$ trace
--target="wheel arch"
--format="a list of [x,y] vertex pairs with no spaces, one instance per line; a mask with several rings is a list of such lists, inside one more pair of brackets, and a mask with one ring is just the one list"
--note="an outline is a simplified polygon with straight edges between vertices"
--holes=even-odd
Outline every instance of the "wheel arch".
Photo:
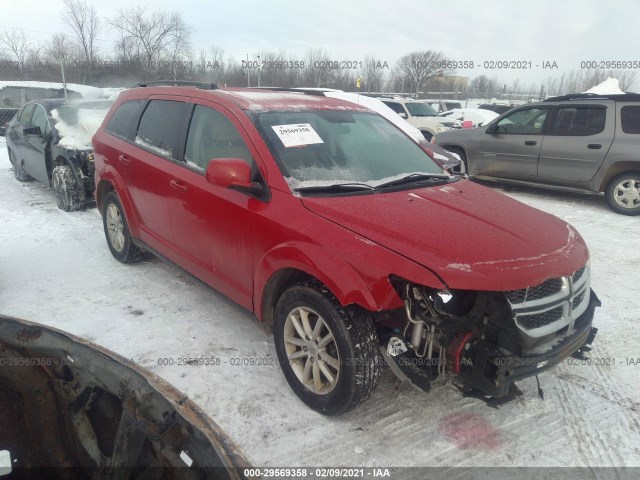
[[640,159],[638,160],[627,160],[618,162],[610,166],[607,170],[601,181],[599,186],[598,191],[601,192],[605,191],[610,181],[616,176],[622,173],[627,172],[640,172]]
[[121,184],[116,177],[109,174],[102,176],[96,185],[95,194],[96,205],[101,215],[103,215],[103,202],[107,194],[113,191],[117,195],[122,206],[129,230],[133,237],[139,238],[139,226],[131,200],[127,193],[126,189],[121,187]]
[[254,277],[254,311],[258,319],[264,322],[268,330],[273,323],[273,317],[277,301],[288,287],[301,281],[314,279],[325,285],[343,306],[356,304],[370,311],[377,311],[395,307],[393,300],[398,298],[387,278],[388,291],[381,295],[379,287],[376,295],[354,268],[346,262],[329,254],[317,245],[308,244],[296,245],[289,244],[271,249],[258,263]]

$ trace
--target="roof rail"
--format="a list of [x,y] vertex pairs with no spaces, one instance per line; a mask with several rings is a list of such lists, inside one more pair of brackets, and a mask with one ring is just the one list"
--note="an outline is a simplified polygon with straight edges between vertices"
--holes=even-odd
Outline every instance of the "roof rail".
[[164,86],[190,86],[202,89],[211,90],[219,89],[217,85],[213,83],[201,82],[182,80],[155,80],[153,81],[140,82],[135,85],[137,87]]
[[544,102],[567,101],[573,100],[596,99],[626,100],[629,101],[640,101],[640,94],[634,93],[628,92],[630,93],[616,94],[609,94],[579,93],[563,95],[563,96],[550,97],[543,100]]
[[[301,93],[309,95],[324,96],[324,91],[321,89],[306,88],[284,87],[249,87],[252,89],[264,90],[277,91],[290,92],[297,93]],[[329,91],[330,89],[326,90]]]

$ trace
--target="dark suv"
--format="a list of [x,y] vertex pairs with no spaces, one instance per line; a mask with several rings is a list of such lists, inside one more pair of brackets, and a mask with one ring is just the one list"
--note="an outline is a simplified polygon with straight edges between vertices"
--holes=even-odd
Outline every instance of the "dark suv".
[[515,182],[605,193],[606,201],[612,210],[625,215],[640,215],[640,94],[608,95],[578,94],[546,99],[542,102],[527,104],[511,109],[485,126],[473,129],[438,133],[434,141],[448,150],[459,154],[466,164],[468,174],[481,179]]
[[513,394],[513,382],[555,365],[593,341],[592,319],[599,302],[590,287],[589,253],[580,235],[565,222],[441,169],[421,146],[388,120],[363,106],[315,93],[240,89],[223,90],[201,85],[141,87],[122,92],[94,137],[96,194],[108,245],[114,257],[125,264],[139,260],[145,250],[170,259],[255,314],[274,333],[277,356],[287,381],[302,401],[323,414],[338,414],[356,407],[373,393],[380,375],[381,355],[398,375],[427,391],[432,382],[450,378],[467,391],[498,398]]

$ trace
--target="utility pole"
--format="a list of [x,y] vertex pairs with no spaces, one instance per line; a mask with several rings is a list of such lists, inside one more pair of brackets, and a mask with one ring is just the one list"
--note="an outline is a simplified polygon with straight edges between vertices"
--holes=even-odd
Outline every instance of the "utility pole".
[[248,53],[246,54],[247,60],[247,64],[246,62],[247,70],[247,75],[248,87],[251,87],[250,80],[250,70],[249,59],[249,55]]

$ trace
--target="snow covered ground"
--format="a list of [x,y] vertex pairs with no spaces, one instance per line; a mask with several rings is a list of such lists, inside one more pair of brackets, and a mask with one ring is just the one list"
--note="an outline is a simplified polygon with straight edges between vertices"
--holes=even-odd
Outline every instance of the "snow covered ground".
[[[615,363],[604,365],[562,365],[539,376],[546,399],[537,398],[534,378],[518,383],[525,396],[496,410],[476,399],[464,398],[446,384],[426,395],[398,382],[387,368],[375,395],[356,411],[338,418],[326,418],[308,409],[294,396],[277,365],[273,341],[252,319],[250,314],[181,270],[153,258],[131,267],[114,261],[104,240],[100,215],[96,209],[68,214],[58,209],[51,190],[35,182],[21,184],[13,177],[4,142],[0,140],[0,312],[53,326],[91,340],[128,357],[174,384],[193,399],[231,436],[255,466],[640,466],[640,364],[628,364],[628,359],[640,357],[640,247],[640,220],[611,213],[600,196],[585,196],[516,189],[505,192],[530,205],[552,213],[572,223],[584,236],[592,252],[593,286],[604,306],[596,312],[596,325],[600,330],[591,357]],[[220,366],[177,365],[182,357],[220,357]],[[245,361],[268,365],[240,365]]]

